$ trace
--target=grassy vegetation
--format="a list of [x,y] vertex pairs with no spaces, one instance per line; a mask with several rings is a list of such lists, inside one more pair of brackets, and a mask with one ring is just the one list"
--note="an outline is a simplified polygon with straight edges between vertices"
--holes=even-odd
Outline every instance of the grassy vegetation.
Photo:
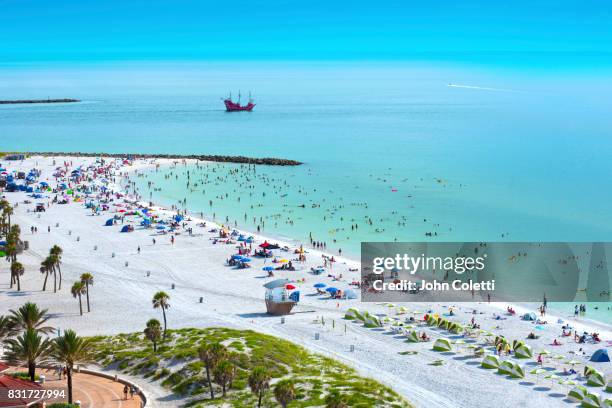
[[[392,390],[373,380],[361,377],[351,368],[328,358],[311,353],[299,346],[284,340],[252,331],[245,331],[222,328],[197,329],[169,330],[167,338],[157,346],[157,354],[153,352],[152,343],[145,338],[142,333],[123,334],[105,337],[95,337],[97,351],[96,358],[103,366],[120,370],[129,374],[154,379],[173,392],[186,397],[186,403],[190,408],[228,404],[234,407],[252,408],[257,405],[257,398],[249,389],[248,378],[254,367],[265,366],[271,377],[271,388],[279,381],[286,379],[293,381],[296,389],[296,398],[287,407],[325,407],[325,397],[335,389],[345,396],[346,404],[351,407],[409,407],[408,403]],[[198,349],[203,343],[221,342],[228,350],[229,358],[236,368],[236,374],[225,398],[221,397],[221,388],[215,384],[215,401],[210,400],[204,365],[198,358]],[[263,407],[278,406],[270,389],[265,395]]]

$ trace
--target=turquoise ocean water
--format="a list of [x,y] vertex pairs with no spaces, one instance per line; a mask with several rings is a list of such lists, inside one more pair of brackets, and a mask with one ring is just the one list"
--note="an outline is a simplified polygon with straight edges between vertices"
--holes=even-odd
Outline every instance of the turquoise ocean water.
[[[612,191],[607,187],[612,177],[612,147],[611,82],[602,74],[528,72],[436,64],[261,64],[78,66],[40,69],[29,66],[0,68],[0,94],[5,98],[75,97],[84,100],[78,104],[0,106],[0,151],[10,150],[221,154],[291,158],[306,163],[298,167],[258,167],[255,173],[238,165],[214,165],[160,170],[138,180],[141,193],[167,205],[186,199],[188,209],[252,230],[264,224],[264,233],[305,243],[310,235],[327,243],[328,250],[358,257],[361,240],[531,241],[612,241]],[[244,98],[251,89],[257,105],[253,113],[225,113],[220,98],[240,89]],[[602,308],[589,317],[606,319]],[[148,191],[148,180],[162,191]]]

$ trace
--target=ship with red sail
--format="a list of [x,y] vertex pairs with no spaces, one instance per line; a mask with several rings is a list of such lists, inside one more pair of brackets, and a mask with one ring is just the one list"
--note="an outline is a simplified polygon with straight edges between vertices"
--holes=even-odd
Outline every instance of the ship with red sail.
[[255,104],[252,99],[249,92],[249,99],[247,105],[241,105],[241,96],[239,92],[237,102],[234,102],[230,93],[229,97],[224,99],[224,102],[227,112],[246,111],[252,111],[255,106]]

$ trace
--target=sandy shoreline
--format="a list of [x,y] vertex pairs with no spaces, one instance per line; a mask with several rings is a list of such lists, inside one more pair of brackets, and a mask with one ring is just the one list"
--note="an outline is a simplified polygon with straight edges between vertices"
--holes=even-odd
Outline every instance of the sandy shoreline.
[[[295,314],[287,317],[283,325],[278,317],[265,316],[262,284],[268,281],[263,271],[264,261],[256,258],[249,270],[235,270],[223,265],[226,258],[236,250],[234,245],[212,244],[211,223],[208,219],[206,228],[198,227],[199,220],[190,221],[194,236],[182,232],[172,245],[166,235],[151,235],[155,231],[142,229],[135,223],[134,233],[119,233],[120,225],[105,228],[104,221],[114,215],[113,209],[96,216],[81,203],[54,204],[44,213],[31,212],[33,204],[22,204],[27,199],[37,202],[21,192],[4,194],[12,204],[21,203],[15,208],[14,221],[22,226],[22,238],[29,241],[30,249],[19,257],[26,269],[20,294],[8,288],[9,277],[5,263],[0,269],[0,314],[31,300],[48,309],[53,316],[53,324],[61,328],[73,328],[85,335],[141,331],[149,317],[158,317],[159,311],[151,309],[150,298],[156,290],[166,290],[170,295],[169,326],[173,328],[223,326],[252,329],[284,338],[352,365],[360,372],[392,387],[418,407],[574,406],[563,399],[568,387],[548,382],[549,390],[538,390],[542,384],[534,384],[531,377],[517,382],[483,369],[464,353],[438,353],[431,350],[431,343],[408,344],[403,338],[383,329],[369,329],[342,319],[347,308],[354,307],[374,313],[395,314],[383,306],[374,303],[362,304],[358,299],[337,301],[314,295],[313,284],[319,281],[345,289],[352,280],[359,280],[359,273],[348,270],[359,266],[359,262],[343,258],[339,259],[330,273],[344,275],[339,282],[325,276],[312,276],[308,270],[321,264],[321,252],[308,248],[308,261],[295,272],[278,271],[276,277],[306,280],[301,286],[302,298]],[[575,353],[581,346],[588,357],[596,349],[611,345],[612,331],[608,325],[561,317],[581,331],[599,332],[604,343],[579,345],[562,338],[563,346],[550,346],[554,338],[559,339],[560,325],[556,324],[557,316],[546,316],[550,324],[539,333],[541,337],[528,343],[535,350],[546,349],[573,359],[586,360]],[[496,321],[492,316],[506,309],[506,304],[463,303],[456,305],[457,315],[451,319],[466,323],[474,316],[482,328],[510,338],[524,340],[534,325],[514,317]],[[62,270],[65,280],[60,293],[41,292],[43,276],[38,272],[40,262],[54,243],[65,249]],[[69,288],[82,272],[91,272],[96,279],[92,292],[92,313],[78,316],[78,305],[69,292]],[[21,162],[1,162],[11,170],[38,168],[44,172],[39,180],[54,184],[52,158],[33,157]],[[405,304],[410,311],[431,309],[440,314],[447,313],[449,304]],[[153,165],[151,160],[140,160],[119,170],[129,175]],[[55,157],[58,166],[65,160],[72,161],[72,168],[93,163],[95,158]],[[156,384],[147,384],[152,394],[161,398],[166,391]],[[609,363],[588,363],[603,372],[612,373]],[[442,331],[426,328],[432,338],[448,337]],[[246,231],[258,244],[267,238]],[[156,213],[170,216],[173,212],[155,206]],[[327,320],[325,326],[312,322],[321,316]],[[417,355],[397,354],[407,350],[418,351]],[[436,360],[444,360],[443,366],[430,365]],[[31,226],[38,227],[38,233],[30,234]],[[293,258],[293,254],[280,252],[285,256]],[[156,160],[167,164],[174,160]],[[315,340],[315,333],[320,333],[320,340]],[[116,182],[111,188],[120,189]]]

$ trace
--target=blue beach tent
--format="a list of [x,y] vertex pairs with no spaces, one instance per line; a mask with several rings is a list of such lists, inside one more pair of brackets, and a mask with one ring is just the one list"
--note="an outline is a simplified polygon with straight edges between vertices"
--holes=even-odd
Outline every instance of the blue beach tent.
[[531,312],[529,313],[525,313],[522,318],[524,320],[530,321],[534,321],[537,320],[537,317],[535,313]]
[[598,349],[598,350],[594,352],[590,359],[590,361],[595,362],[610,362],[610,358],[606,349]]
[[299,302],[300,296],[300,291],[294,291],[289,295],[289,299],[295,302]]
[[105,226],[112,226],[113,224],[113,219],[108,219],[105,224]]
[[124,225],[121,230],[122,234],[123,233],[129,232],[129,227],[128,225]]

